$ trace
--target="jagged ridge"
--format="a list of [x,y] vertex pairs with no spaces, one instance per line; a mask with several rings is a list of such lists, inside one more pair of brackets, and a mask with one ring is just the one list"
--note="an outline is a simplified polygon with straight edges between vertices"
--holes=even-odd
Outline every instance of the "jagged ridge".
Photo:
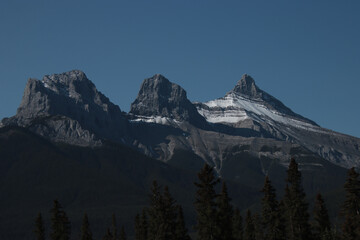
[[[313,122],[293,112],[278,100],[257,87],[254,80],[248,75],[244,75],[236,85],[233,90],[227,93],[225,97],[204,103],[191,103],[187,98],[185,90],[178,85],[171,82],[163,76],[158,74],[144,80],[137,97],[133,103],[129,114],[122,113],[119,107],[109,101],[81,71],[75,70],[65,73],[45,76],[42,80],[30,79],[27,84],[21,104],[16,115],[9,119],[2,120],[1,125],[13,125],[22,126],[49,139],[77,145],[92,146],[101,144],[102,140],[107,139],[131,145],[151,156],[163,161],[167,161],[172,158],[178,149],[189,151],[199,156],[205,161],[212,163],[221,171],[222,162],[226,161],[226,157],[233,148],[253,139],[268,139],[260,144],[279,145],[272,141],[283,141],[292,144],[300,145],[335,164],[347,167],[360,165],[359,139],[330,131],[320,127]],[[289,153],[283,152],[281,156],[277,155],[272,157],[284,159],[289,158]],[[137,122],[144,122],[141,127]],[[149,126],[148,122],[157,123]],[[256,146],[257,151],[262,146]]]

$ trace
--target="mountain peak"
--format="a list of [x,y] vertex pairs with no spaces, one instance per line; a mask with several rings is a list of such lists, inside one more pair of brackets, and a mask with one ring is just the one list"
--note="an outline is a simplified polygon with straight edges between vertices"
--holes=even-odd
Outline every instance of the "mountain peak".
[[[108,139],[116,139],[124,135],[124,130],[120,128],[125,125],[126,121],[121,112],[120,108],[111,102],[107,97],[97,90],[96,86],[86,77],[85,73],[79,70],[73,70],[59,74],[45,75],[42,80],[31,78],[28,80],[21,103],[16,114],[12,119],[15,125],[26,126],[32,123],[34,119],[38,119],[46,117],[61,116],[77,121],[81,127]],[[67,122],[61,121],[55,126],[61,128],[67,126]],[[85,135],[79,130],[78,132],[79,136]],[[67,128],[70,132],[71,128]]]
[[66,96],[72,98],[78,99],[79,98],[92,98],[93,93],[97,91],[95,86],[87,77],[83,71],[77,70],[73,70],[66,72],[58,74],[45,75],[41,81],[42,85],[46,88],[57,94]]
[[43,79],[43,81],[48,82],[61,83],[66,84],[70,82],[77,81],[81,81],[88,80],[84,72],[80,70],[73,70],[59,74],[45,75]]
[[169,82],[169,81],[166,77],[161,74],[156,74],[152,77],[148,79],[159,80],[164,80]]
[[198,113],[194,105],[188,100],[186,92],[181,86],[171,82],[161,74],[155,74],[153,77],[145,79],[141,86],[137,97],[131,105],[130,113],[140,116],[157,116],[166,117],[182,121],[186,121],[194,123],[204,123],[205,119]]
[[233,92],[240,94],[245,95],[249,97],[253,97],[257,98],[261,97],[261,93],[260,89],[256,86],[254,79],[249,75],[248,74],[244,74],[240,80],[238,81],[236,85],[232,91]]

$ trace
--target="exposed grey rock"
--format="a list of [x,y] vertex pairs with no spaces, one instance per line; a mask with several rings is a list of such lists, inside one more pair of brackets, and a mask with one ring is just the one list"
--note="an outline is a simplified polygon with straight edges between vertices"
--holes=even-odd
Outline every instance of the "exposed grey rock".
[[[56,139],[54,129],[61,129],[65,126],[76,126],[75,129],[70,127],[67,132],[59,133],[58,138],[70,143],[82,142],[81,146],[87,141],[89,141],[89,145],[93,145],[95,140],[91,137],[93,133],[100,138],[114,140],[118,141],[126,136],[127,126],[127,121],[118,106],[110,102],[109,99],[96,89],[95,85],[90,81],[82,71],[74,70],[60,74],[47,75],[41,80],[29,79],[25,89],[22,101],[15,116],[9,119],[4,119],[2,124],[10,125],[8,124],[27,127],[31,125],[35,119],[48,121],[50,116],[65,116],[67,122],[63,122],[59,119],[45,124],[50,124],[53,128],[51,138]],[[32,128],[38,133],[47,136],[47,132],[40,128]],[[77,134],[71,134],[69,130],[76,130]]]
[[171,118],[180,121],[186,121],[198,126],[202,126],[206,125],[206,121],[198,112],[195,107],[187,98],[186,91],[178,85],[171,82],[163,76],[159,74],[157,74],[152,77],[145,79],[142,84],[137,97],[131,105],[130,113],[141,116],[158,116]]
[[257,101],[261,102],[265,106],[270,109],[277,111],[277,112],[285,114],[298,119],[304,121],[308,122],[314,125],[318,125],[315,122],[300,115],[295,113],[289,108],[285,106],[282,102],[266,92],[260,89],[256,84],[254,79],[248,74],[244,74],[240,80],[237,83],[233,90],[226,94],[226,96],[233,93],[238,94],[244,97]]
[[254,79],[249,75],[248,74],[244,74],[240,80],[238,81],[236,85],[232,91],[252,98],[258,99],[262,99],[262,96],[263,92],[259,89],[255,83]]
[[98,138],[95,134],[88,130],[83,128],[79,122],[70,118],[63,116],[50,116],[48,117],[43,117],[34,119],[31,124],[27,126],[28,129],[42,136],[44,136],[48,139],[55,142],[64,142],[72,145],[83,146],[98,146],[102,145],[102,140]]

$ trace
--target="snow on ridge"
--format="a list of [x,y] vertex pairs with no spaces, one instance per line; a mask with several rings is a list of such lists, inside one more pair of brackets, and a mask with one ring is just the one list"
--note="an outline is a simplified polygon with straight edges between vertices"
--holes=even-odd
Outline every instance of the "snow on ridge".
[[212,110],[203,109],[199,108],[198,111],[202,116],[204,116],[207,121],[213,123],[219,123],[223,122],[232,123],[236,123],[240,121],[242,121],[249,118],[245,111],[237,110],[227,110],[226,112],[222,111]]
[[166,117],[158,116],[136,116],[136,119],[130,120],[130,122],[134,122],[135,123],[139,122],[154,123],[164,125],[178,124],[181,123],[181,122],[175,119],[170,118]]
[[225,97],[202,103],[210,108],[208,109],[198,107],[198,111],[201,115],[205,117],[208,122],[215,123],[235,123],[247,119],[253,119],[267,122],[269,124],[273,125],[279,123],[290,126],[317,132],[321,131],[321,128],[310,123],[296,119],[293,117],[268,108],[260,102],[249,99],[234,93],[228,93]]

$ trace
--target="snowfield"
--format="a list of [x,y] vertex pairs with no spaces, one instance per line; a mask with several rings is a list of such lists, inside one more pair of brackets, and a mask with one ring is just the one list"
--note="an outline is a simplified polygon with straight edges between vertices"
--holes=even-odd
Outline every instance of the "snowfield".
[[203,103],[205,105],[210,109],[202,108],[198,106],[197,109],[200,114],[205,117],[208,122],[215,123],[236,123],[243,120],[248,119],[252,119],[258,121],[264,121],[269,124],[272,125],[279,123],[290,126],[317,132],[321,131],[320,127],[285,114],[270,109],[265,106],[263,102],[250,99],[244,97],[240,95],[233,92],[229,92],[225,97]]

